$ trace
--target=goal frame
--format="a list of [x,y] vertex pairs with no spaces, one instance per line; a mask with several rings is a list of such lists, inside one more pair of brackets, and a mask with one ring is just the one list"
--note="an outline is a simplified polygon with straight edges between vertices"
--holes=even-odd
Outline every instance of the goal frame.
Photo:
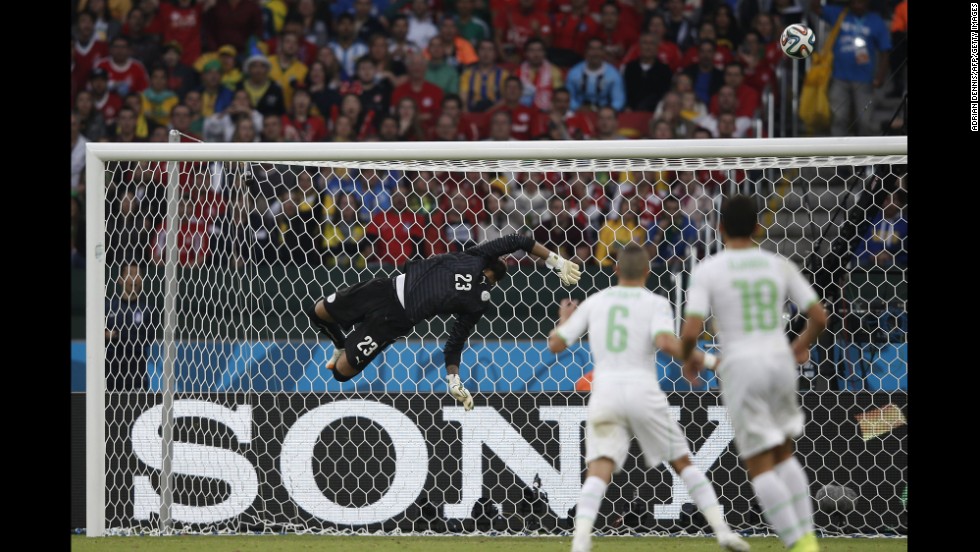
[[[171,143],[142,143],[138,144],[90,143],[86,146],[86,187],[88,196],[99,199],[86,202],[86,312],[86,533],[90,537],[104,536],[106,523],[105,470],[105,274],[105,171],[107,162],[130,161],[167,162],[170,184],[176,184],[176,162],[355,162],[408,161],[573,160],[730,158],[739,157],[774,158],[819,157],[841,158],[842,164],[854,156],[907,156],[908,136],[879,137],[668,140],[457,142],[265,143],[177,143],[180,134],[171,130]],[[163,336],[163,419],[172,418],[174,345],[172,321],[165,320]],[[163,423],[164,464],[161,475],[161,527],[168,528],[171,497],[167,448],[172,446],[171,424]],[[166,255],[164,304],[175,300],[177,261],[176,250]],[[177,185],[168,185],[167,218],[176,217]],[[177,240],[168,240],[168,250],[177,248]]]

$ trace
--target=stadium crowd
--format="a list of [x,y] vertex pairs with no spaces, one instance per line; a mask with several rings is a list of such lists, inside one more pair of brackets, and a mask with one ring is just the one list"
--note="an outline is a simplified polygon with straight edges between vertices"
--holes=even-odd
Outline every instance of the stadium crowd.
[[[132,142],[167,141],[169,130],[178,130],[186,141],[253,142],[655,139],[756,137],[766,97],[779,102],[775,68],[783,59],[777,40],[783,26],[803,20],[803,1],[788,0],[72,0],[72,264],[82,265],[85,144],[90,141]],[[704,228],[703,217],[721,186],[745,179],[743,171],[688,171],[616,173],[547,173],[411,172],[256,166],[245,176],[219,164],[185,165],[181,180],[180,262],[191,265],[221,259],[285,259],[306,263],[401,263],[416,254],[434,254],[521,230],[583,264],[611,265],[617,249],[630,241],[645,243],[661,266],[681,262]],[[162,215],[163,166],[134,162],[113,168],[106,210],[111,252],[139,262],[162,259],[166,231]],[[891,13],[896,1],[870,2],[875,17]]]

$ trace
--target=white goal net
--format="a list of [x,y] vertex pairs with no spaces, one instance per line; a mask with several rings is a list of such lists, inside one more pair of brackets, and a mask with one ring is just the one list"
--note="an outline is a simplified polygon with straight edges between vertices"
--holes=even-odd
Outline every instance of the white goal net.
[[[906,311],[907,159],[905,138],[534,143],[230,145],[197,144],[89,145],[87,307],[87,534],[197,532],[561,533],[570,529],[584,470],[584,424],[592,371],[587,340],[556,356],[545,347],[560,298],[585,296],[615,283],[612,269],[618,249],[633,240],[647,247],[653,257],[649,288],[671,300],[679,329],[691,268],[722,247],[717,225],[721,200],[736,192],[756,194],[764,208],[758,243],[799,263],[826,300],[832,322],[798,377],[807,427],[796,448],[809,477],[820,529],[829,533],[907,534],[907,316]],[[466,413],[446,391],[443,349],[451,318],[423,321],[352,380],[340,384],[324,369],[334,346],[311,328],[306,313],[313,302],[344,287],[378,276],[394,276],[405,261],[462,249],[510,233],[524,233],[586,266],[578,287],[563,288],[554,273],[520,253],[508,257],[509,280],[493,292],[494,311],[479,323],[462,355],[461,377],[476,399],[476,409]],[[766,530],[751,487],[734,451],[731,426],[714,377],[693,389],[681,376],[679,365],[661,354],[657,370],[698,467],[708,472],[731,526],[745,532]],[[614,478],[595,528],[602,533],[664,534],[708,530],[678,478],[668,467],[647,468],[635,443],[624,470]],[[783,316],[788,335],[800,329],[800,316],[787,305]],[[701,346],[714,350],[710,319]]]

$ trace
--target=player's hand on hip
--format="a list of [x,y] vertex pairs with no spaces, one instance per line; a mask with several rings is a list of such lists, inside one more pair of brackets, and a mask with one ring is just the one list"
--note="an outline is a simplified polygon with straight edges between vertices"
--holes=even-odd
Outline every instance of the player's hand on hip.
[[474,406],[474,402],[471,394],[463,385],[458,374],[451,374],[447,376],[448,388],[449,392],[454,398],[462,403],[465,410],[468,411],[472,410]]
[[562,283],[567,286],[571,286],[577,284],[581,276],[581,271],[578,264],[563,258],[558,253],[551,253],[546,260],[546,266],[553,269],[557,272]]
[[798,339],[793,341],[792,348],[795,360],[797,364],[804,364],[810,359],[810,348],[803,343]]

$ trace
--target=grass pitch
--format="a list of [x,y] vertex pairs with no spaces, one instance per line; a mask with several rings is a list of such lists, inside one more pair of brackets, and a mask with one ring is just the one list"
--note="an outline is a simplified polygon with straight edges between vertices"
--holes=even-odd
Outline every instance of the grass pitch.
[[[291,535],[287,536],[186,536],[164,537],[117,537],[89,538],[82,536],[73,536],[71,550],[78,552],[186,552],[195,551],[218,552],[290,552],[313,551],[348,552],[568,552],[571,542],[571,537],[399,537]],[[714,539],[682,537],[595,537],[593,552],[620,552],[635,551],[672,552],[719,551]],[[908,547],[906,538],[824,538],[819,541],[823,552],[906,552]],[[749,537],[752,552],[782,552],[786,550],[775,537]]]

